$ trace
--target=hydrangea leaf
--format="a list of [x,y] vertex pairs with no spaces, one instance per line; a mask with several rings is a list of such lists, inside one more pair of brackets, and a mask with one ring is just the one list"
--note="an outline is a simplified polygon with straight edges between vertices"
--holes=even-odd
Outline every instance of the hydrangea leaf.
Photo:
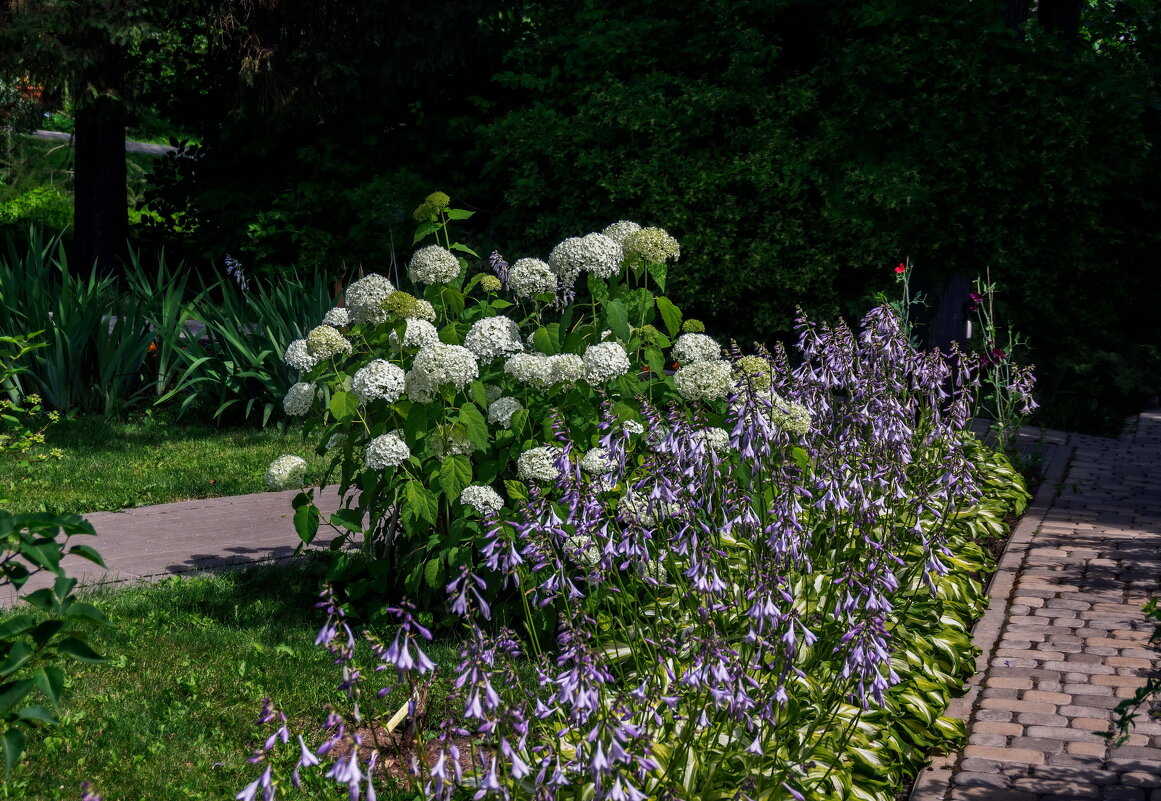
[[340,391],[333,394],[330,401],[329,408],[331,413],[337,420],[342,421],[353,419],[357,413],[360,403],[358,397],[351,393]]
[[667,274],[667,268],[665,263],[651,262],[647,262],[646,267],[649,274],[654,280],[661,291],[665,291],[665,285]]
[[657,309],[668,332],[671,337],[676,337],[680,331],[682,323],[682,314],[676,305],[675,305],[667,298],[663,296],[656,296],[655,301]]
[[331,525],[342,528],[355,533],[359,533],[363,531],[362,521],[363,515],[362,511],[358,509],[346,508],[338,510],[330,516],[330,521]]
[[651,370],[658,375],[663,375],[665,365],[660,350],[655,346],[647,346],[645,349],[646,360]]
[[525,484],[518,480],[513,480],[509,479],[504,481],[506,492],[509,498],[513,500],[527,500],[529,496]]
[[455,454],[444,459],[440,465],[439,482],[446,497],[452,500],[458,499],[462,491],[471,484],[473,472],[471,464],[467,457],[461,454]]
[[405,503],[403,512],[404,516],[416,522],[424,521],[430,524],[435,524],[438,514],[438,506],[436,496],[419,482],[411,479],[406,483],[404,493]]
[[472,400],[476,405],[482,408],[487,408],[488,404],[486,389],[481,381],[475,380],[469,385],[469,389]]
[[426,432],[428,415],[426,405],[416,403],[412,405],[406,415],[403,428],[405,441],[411,444],[418,443],[421,438],[422,434]]
[[442,227],[442,224],[432,221],[427,221],[419,225],[416,230],[413,239],[413,245],[417,243],[430,234]]
[[609,290],[606,282],[594,273],[590,272],[587,275],[587,284],[591,297],[598,303],[603,303],[609,299]]
[[618,300],[612,300],[605,304],[606,322],[609,329],[622,341],[630,340],[629,316],[625,305]]
[[809,470],[810,464],[810,459],[808,454],[802,447],[793,447],[791,454],[794,461],[801,470],[805,472]]
[[478,450],[488,450],[488,427],[483,414],[475,404],[468,402],[461,407],[458,422],[464,426],[468,438]]
[[295,529],[302,541],[307,544],[311,543],[317,534],[320,521],[320,514],[318,508],[311,503],[297,508],[294,515],[294,523]]
[[446,213],[450,220],[461,220],[468,219],[473,216],[475,212],[461,209],[448,209]]
[[438,589],[443,587],[445,574],[441,560],[437,558],[428,561],[425,566],[424,574],[424,578],[428,586],[433,589]]
[[96,653],[87,643],[76,637],[68,637],[56,644],[56,650],[60,653],[64,655],[80,661],[92,663],[104,662],[105,658]]

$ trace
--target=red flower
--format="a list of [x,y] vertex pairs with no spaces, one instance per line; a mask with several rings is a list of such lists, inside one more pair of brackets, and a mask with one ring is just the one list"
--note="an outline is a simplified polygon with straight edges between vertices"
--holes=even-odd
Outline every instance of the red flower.
[[899,263],[895,268],[895,273],[900,275],[905,273],[907,269],[904,263]]

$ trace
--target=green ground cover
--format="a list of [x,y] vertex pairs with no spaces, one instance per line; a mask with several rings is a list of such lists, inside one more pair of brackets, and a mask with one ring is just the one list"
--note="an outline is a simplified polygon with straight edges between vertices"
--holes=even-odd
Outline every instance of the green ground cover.
[[[304,443],[298,427],[243,428],[168,421],[163,417],[142,417],[126,422],[90,416],[61,420],[46,431],[46,448],[61,448],[63,457],[23,466],[15,460],[0,461],[0,498],[6,499],[2,507],[14,513],[49,511],[64,513],[86,513],[200,498],[263,492],[262,478],[270,462],[287,451],[308,455],[314,449]],[[323,459],[317,458],[311,466],[323,467]]]

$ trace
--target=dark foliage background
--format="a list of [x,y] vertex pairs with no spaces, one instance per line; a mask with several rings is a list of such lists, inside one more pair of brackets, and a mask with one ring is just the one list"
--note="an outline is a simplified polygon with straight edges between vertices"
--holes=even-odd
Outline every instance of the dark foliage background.
[[[1159,138],[1161,130],[1161,22],[1152,2],[1043,3],[1039,20],[1018,2],[927,0],[666,0],[499,2],[310,3],[294,0],[256,8],[229,36],[247,38],[247,47],[209,42],[205,56],[174,72],[166,114],[205,137],[199,159],[172,159],[158,172],[152,206],[169,214],[142,237],[182,242],[186,253],[216,261],[231,251],[251,269],[381,270],[409,256],[410,210],[437,187],[478,210],[476,240],[514,257],[545,254],[553,243],[624,218],[665,227],[683,242],[682,261],[672,276],[671,295],[718,334],[768,341],[787,335],[798,305],[815,315],[858,315],[876,290],[891,290],[892,266],[909,257],[934,297],[952,276],[990,275],[1001,287],[999,316],[1027,335],[1040,377],[1044,422],[1071,429],[1109,432],[1161,388],[1160,337],[1152,297],[1161,252]],[[268,55],[239,90],[240,53]]]

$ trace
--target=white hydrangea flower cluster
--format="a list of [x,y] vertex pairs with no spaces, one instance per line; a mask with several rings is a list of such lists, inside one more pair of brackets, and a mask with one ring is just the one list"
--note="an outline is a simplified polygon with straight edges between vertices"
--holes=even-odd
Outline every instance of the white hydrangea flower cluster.
[[771,390],[772,407],[770,414],[770,420],[772,424],[792,434],[800,436],[804,435],[810,431],[812,423],[812,417],[808,409],[804,406],[795,402],[785,400],[777,393]]
[[343,328],[349,326],[351,321],[349,310],[344,307],[336,307],[329,310],[323,317],[322,323],[336,328]]
[[424,376],[411,372],[405,374],[404,392],[407,397],[414,402],[419,403],[427,403],[431,401],[435,398],[435,388],[426,383]]
[[408,275],[413,282],[427,284],[445,284],[455,279],[460,273],[460,265],[458,259],[447,249],[438,245],[429,245],[415,252],[408,266]]
[[692,437],[694,441],[702,443],[705,448],[711,451],[720,452],[728,449],[730,442],[730,433],[723,428],[711,427],[694,432]]
[[[403,348],[419,348],[439,342],[438,331],[432,323],[421,319],[408,319],[405,323],[405,330],[403,344]],[[389,342],[396,350],[400,347],[397,334],[393,331],[389,334]]]
[[670,509],[662,509],[660,505],[652,503],[648,497],[635,492],[631,490],[627,490],[617,503],[617,512],[621,518],[627,522],[635,522],[641,526],[646,528],[655,526],[657,522],[657,512],[674,511]]
[[575,383],[585,380],[587,376],[587,369],[581,355],[566,353],[546,357],[548,368],[547,380],[550,385],[555,385],[565,383]]
[[572,286],[578,274],[583,271],[589,271],[601,278],[610,278],[620,271],[624,255],[621,245],[611,237],[598,233],[590,233],[583,237],[571,237],[558,244],[551,253],[548,261],[549,265],[565,286]]
[[603,234],[623,246],[627,237],[641,230],[641,226],[635,222],[622,220],[611,224],[603,231]]
[[572,556],[576,563],[582,567],[591,568],[599,564],[601,557],[600,551],[589,538],[576,535],[572,535],[566,541],[566,553]]
[[517,461],[517,470],[519,477],[525,480],[546,481],[554,481],[561,475],[555,461],[560,457],[561,448],[553,446],[542,446],[529,449],[521,454]]
[[683,333],[676,339],[671,352],[673,359],[683,365],[706,361],[713,361],[721,359],[722,347],[711,337],[701,333]]
[[514,377],[517,381],[539,387],[545,387],[550,386],[548,357],[537,353],[520,353],[509,358],[504,364],[504,372]]
[[448,383],[460,390],[479,376],[479,370],[477,360],[470,350],[464,347],[437,342],[421,348],[414,358],[409,376],[417,388],[425,387],[432,392]]
[[670,259],[677,261],[680,256],[680,246],[676,239],[670,235],[663,229],[655,227],[647,227],[628,234],[622,243],[626,260],[640,259],[644,261],[661,264]]
[[356,371],[351,383],[352,390],[364,404],[381,398],[392,404],[403,395],[405,383],[405,371],[397,365],[381,359],[376,359]]
[[348,285],[345,294],[345,301],[351,323],[361,323],[378,324],[386,321],[386,315],[382,304],[395,289],[388,279],[376,273],[372,273]]
[[584,352],[583,359],[588,381],[595,385],[602,385],[629,372],[631,366],[627,355],[623,347],[618,342],[603,342],[588,346]]
[[595,475],[603,475],[612,472],[616,465],[610,456],[608,449],[603,447],[594,447],[587,452],[580,462],[581,469],[586,472]]
[[334,327],[327,325],[320,325],[310,331],[306,338],[307,348],[311,355],[319,361],[331,358],[342,353],[350,353],[352,348],[351,343]]
[[299,382],[289,388],[283,402],[283,407],[286,414],[292,416],[303,416],[310,411],[314,400],[320,391],[313,383]]
[[270,465],[264,477],[265,486],[269,489],[277,491],[294,487],[300,487],[304,484],[307,462],[300,457],[293,455],[283,455],[274,460]]
[[629,419],[624,421],[622,428],[629,436],[639,435],[645,432],[644,426],[640,421]]
[[732,366],[726,360],[713,360],[683,364],[674,375],[674,383],[679,394],[684,398],[691,401],[711,401],[725,398],[733,389]]
[[466,430],[460,424],[448,424],[437,427],[432,436],[431,444],[432,450],[436,457],[441,460],[453,455],[469,455],[474,451],[474,446],[468,438]]
[[308,348],[306,339],[298,339],[289,344],[284,355],[284,360],[287,365],[300,372],[307,372],[317,364],[319,359],[312,355]]
[[672,428],[664,423],[655,423],[644,436],[645,445],[651,450],[658,451],[662,445],[672,434]]
[[499,397],[489,405],[487,419],[490,424],[498,425],[505,429],[511,428],[513,415],[524,407],[517,399],[510,397]]
[[524,348],[520,338],[520,332],[516,322],[505,316],[496,316],[481,319],[474,323],[464,339],[464,346],[474,354],[481,363],[488,364],[496,359],[522,352]]
[[503,499],[492,487],[481,485],[470,485],[463,489],[459,497],[459,502],[472,507],[482,515],[493,514],[503,507],[504,503]]
[[381,469],[398,466],[408,459],[412,453],[404,440],[400,429],[376,437],[369,442],[366,448],[365,461],[367,467],[374,469]]
[[550,267],[546,262],[532,258],[522,258],[515,262],[509,270],[507,281],[508,288],[518,297],[524,298],[547,293],[555,293],[557,286],[557,278]]

